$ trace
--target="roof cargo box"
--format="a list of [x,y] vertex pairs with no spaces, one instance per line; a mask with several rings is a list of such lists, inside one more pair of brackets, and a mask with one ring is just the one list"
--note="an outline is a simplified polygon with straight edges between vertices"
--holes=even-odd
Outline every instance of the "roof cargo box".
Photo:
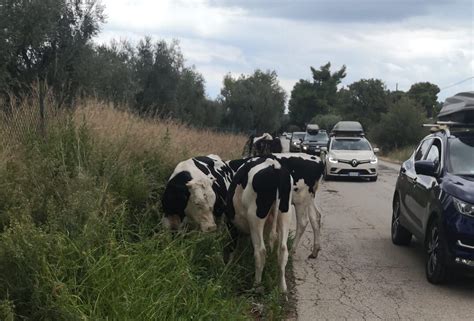
[[320,129],[319,126],[320,125],[314,124],[308,124],[306,128],[306,132],[310,133],[308,134],[313,134],[313,135],[318,133]]
[[451,122],[469,124],[474,124],[474,90],[469,92],[465,92],[459,93],[451,97],[447,98],[441,109],[440,113],[438,115],[438,120],[444,122]]
[[355,121],[339,121],[333,128],[331,133],[332,135],[347,136],[360,136],[364,135],[363,127],[362,126],[359,122]]

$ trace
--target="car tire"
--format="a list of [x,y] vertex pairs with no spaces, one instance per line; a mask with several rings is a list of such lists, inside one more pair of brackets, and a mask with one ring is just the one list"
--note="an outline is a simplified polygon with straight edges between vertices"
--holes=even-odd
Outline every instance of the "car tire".
[[437,217],[433,217],[430,221],[426,234],[426,240],[425,244],[426,254],[425,271],[427,280],[433,284],[442,284],[447,280],[448,272],[447,251],[445,238]]
[[391,232],[392,243],[396,245],[403,246],[408,246],[410,243],[412,238],[412,234],[404,227],[400,224],[400,212],[401,214],[400,206],[400,202],[397,195],[393,207],[392,219]]

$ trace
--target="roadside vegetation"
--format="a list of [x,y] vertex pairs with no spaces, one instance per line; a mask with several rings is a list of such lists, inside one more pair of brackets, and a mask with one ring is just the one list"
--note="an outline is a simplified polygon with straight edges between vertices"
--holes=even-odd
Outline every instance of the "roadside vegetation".
[[161,228],[160,194],[177,161],[190,156],[216,152],[225,158],[238,157],[246,137],[189,128],[173,121],[145,119],[94,101],[80,103],[74,112],[60,112],[47,108],[45,128],[41,128],[36,105],[32,100],[1,119],[0,171],[0,320],[83,320],[87,319],[136,320],[239,320],[263,317],[270,319],[280,319],[284,310],[276,285],[277,275],[276,264],[268,264],[264,276],[265,296],[251,292],[253,277],[253,254],[250,243],[244,244],[235,262],[228,265],[223,264],[222,249],[228,238],[225,229],[210,234],[188,231],[173,235]]
[[382,154],[383,155],[381,156],[387,160],[392,161],[397,163],[401,163],[409,159],[410,157],[413,153],[416,147],[415,145],[411,146],[407,146],[399,149],[394,149]]

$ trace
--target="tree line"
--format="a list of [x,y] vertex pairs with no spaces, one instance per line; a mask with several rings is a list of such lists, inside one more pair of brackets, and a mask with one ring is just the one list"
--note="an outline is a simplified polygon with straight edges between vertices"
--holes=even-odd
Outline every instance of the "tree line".
[[[93,97],[120,107],[125,106],[131,110],[144,116],[173,118],[197,127],[211,127],[243,132],[272,132],[304,129],[306,124],[315,122],[328,129],[339,120],[359,120],[373,139],[383,147],[389,149],[413,143],[423,133],[418,124],[435,114],[439,105],[437,101],[438,86],[427,82],[413,84],[407,92],[388,90],[381,79],[362,79],[344,87],[340,86],[347,73],[346,66],[332,72],[330,62],[317,69],[310,66],[310,79],[302,79],[295,84],[289,98],[280,85],[275,71],[255,70],[253,74],[235,77],[229,74],[224,77],[220,95],[214,100],[206,94],[204,78],[195,67],[188,65],[177,41],[154,40],[147,36],[134,44],[127,41],[113,41],[107,44],[94,43],[93,38],[97,36],[106,19],[105,7],[97,0],[0,0],[0,104],[6,112],[17,99],[28,95],[34,87],[39,88],[39,99],[43,100],[46,89],[53,93],[58,108],[74,108],[78,99]],[[285,114],[287,100],[289,114]]]
[[437,100],[437,96],[440,90],[438,86],[429,82],[421,82],[413,84],[407,92],[397,90],[393,91],[388,89],[381,79],[362,79],[344,87],[339,86],[341,82],[346,76],[346,65],[336,71],[331,71],[331,63],[329,62],[318,69],[311,67],[312,80],[301,80],[294,85],[289,102],[289,113],[288,126],[289,130],[302,129],[309,122],[318,124],[329,131],[339,120],[355,120],[361,122],[369,137],[382,147],[388,150],[415,144],[425,133],[421,125],[438,113],[441,105]]

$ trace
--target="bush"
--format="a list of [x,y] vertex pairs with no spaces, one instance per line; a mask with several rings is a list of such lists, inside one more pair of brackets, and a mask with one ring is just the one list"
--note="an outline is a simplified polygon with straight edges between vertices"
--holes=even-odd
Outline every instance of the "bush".
[[391,106],[388,112],[382,115],[380,123],[376,125],[371,134],[372,139],[383,149],[386,151],[403,147],[417,144],[422,137],[428,133],[422,126],[426,119],[423,109],[414,101],[406,97],[403,97]]

